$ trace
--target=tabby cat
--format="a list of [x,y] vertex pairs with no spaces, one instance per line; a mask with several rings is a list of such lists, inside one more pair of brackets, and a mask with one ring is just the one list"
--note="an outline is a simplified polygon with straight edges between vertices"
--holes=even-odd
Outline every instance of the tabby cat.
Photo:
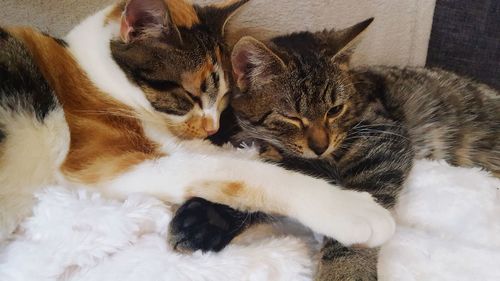
[[69,33],[65,41],[25,28],[0,29],[0,227],[2,238],[8,236],[20,220],[30,212],[34,200],[32,195],[43,185],[56,184],[94,188],[106,195],[121,198],[133,192],[149,193],[171,203],[180,203],[192,196],[198,196],[242,210],[257,210],[294,217],[316,231],[335,238],[347,244],[381,245],[393,234],[395,226],[390,213],[377,203],[368,193],[344,190],[323,180],[288,171],[275,165],[259,161],[254,154],[219,148],[201,139],[217,131],[220,112],[227,106],[230,83],[226,67],[229,63],[223,36],[224,26],[233,13],[246,1],[231,1],[202,8],[180,0],[128,0],[109,7],[87,19]]
[[[235,46],[232,53],[232,66],[239,91],[230,102],[241,130],[233,137],[233,141],[259,144],[261,151],[261,157],[295,170],[325,178],[348,189],[369,192],[387,209],[393,208],[415,158],[442,159],[453,165],[468,167],[481,167],[500,177],[500,94],[487,86],[439,69],[380,67],[368,67],[349,69],[348,64],[355,40],[371,23],[370,19],[342,31],[303,32],[275,38],[264,44],[250,37],[244,37]],[[193,199],[180,208],[172,223],[171,236],[177,247],[189,250],[220,250],[250,224],[263,221],[263,214],[244,214],[227,207],[198,199]],[[334,240],[328,240],[322,249],[322,258],[317,278],[321,280],[376,280],[377,249],[349,248]]]

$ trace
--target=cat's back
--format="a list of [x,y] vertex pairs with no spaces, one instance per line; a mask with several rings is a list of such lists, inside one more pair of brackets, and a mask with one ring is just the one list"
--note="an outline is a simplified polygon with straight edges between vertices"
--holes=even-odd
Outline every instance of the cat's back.
[[359,90],[380,100],[392,117],[403,123],[407,127],[418,158],[445,159],[452,164],[463,166],[481,166],[500,174],[500,93],[486,85],[441,69],[382,67],[370,67],[356,70],[354,74],[356,78]]
[[498,91],[468,78],[441,69],[433,68],[411,67],[402,68],[396,67],[375,66],[373,67],[359,68],[353,72],[356,79],[361,85],[360,90],[370,92],[370,94],[380,99],[400,117],[409,122],[415,117],[432,113],[442,117],[467,113],[467,109],[477,108],[489,116],[498,115],[498,111],[489,113],[488,109],[500,109],[500,95]]

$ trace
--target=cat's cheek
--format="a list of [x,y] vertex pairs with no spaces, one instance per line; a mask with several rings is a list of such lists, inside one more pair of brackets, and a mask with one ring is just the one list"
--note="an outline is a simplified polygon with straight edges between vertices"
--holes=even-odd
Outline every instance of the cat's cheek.
[[347,134],[343,132],[335,132],[331,134],[330,139],[330,143],[328,148],[324,155],[331,155],[333,152],[341,147],[342,143],[345,139]]
[[203,126],[203,118],[198,116],[193,116],[181,123],[175,124],[170,125],[169,128],[172,134],[181,139],[188,139],[186,140],[195,139],[203,139],[208,136]]
[[293,151],[298,157],[309,158],[317,158],[317,156],[312,150],[308,148],[308,145],[306,139],[302,137],[301,137],[287,143],[287,146],[288,150]]

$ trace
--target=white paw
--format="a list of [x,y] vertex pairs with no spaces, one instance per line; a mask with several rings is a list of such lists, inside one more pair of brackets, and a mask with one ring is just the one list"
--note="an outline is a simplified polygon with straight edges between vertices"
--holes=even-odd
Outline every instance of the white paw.
[[21,222],[22,220],[16,213],[12,213],[0,208],[0,244],[2,243],[1,242],[8,239],[14,232]]
[[[376,247],[382,245],[391,238],[395,231],[395,222],[390,212],[379,204],[375,202],[371,195],[365,192],[360,192],[343,190],[336,190],[328,198],[324,198],[314,207],[308,209],[309,217],[305,223],[315,231],[335,239],[346,246],[357,245],[369,247]],[[312,210],[316,214],[311,214]]]

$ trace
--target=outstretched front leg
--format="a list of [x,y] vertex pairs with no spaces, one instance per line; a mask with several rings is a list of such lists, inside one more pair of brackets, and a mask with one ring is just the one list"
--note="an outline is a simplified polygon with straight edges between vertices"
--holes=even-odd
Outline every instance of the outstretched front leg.
[[258,211],[292,217],[315,231],[336,239],[345,245],[361,244],[371,247],[380,245],[391,237],[395,229],[395,225],[390,213],[381,206],[366,192],[344,190],[337,186],[328,184],[326,181],[289,171],[274,165],[250,159],[242,159],[228,154],[223,156],[194,154],[187,152],[179,152],[174,155],[142,163],[127,173],[103,185],[103,191],[115,196],[125,196],[134,192],[148,193],[173,203],[181,203],[192,197],[199,197],[240,210],[253,212]]
[[[254,224],[270,222],[269,216],[261,212],[255,213],[244,212],[236,210],[224,205],[210,202],[200,198],[193,198],[184,203],[176,212],[169,229],[169,243],[177,249],[181,251],[219,251],[232,241],[235,237]],[[269,161],[275,162],[279,161],[281,166],[289,170],[299,171],[319,178],[323,178],[333,184],[340,181],[338,171],[328,160],[282,157],[279,151],[270,146],[266,145],[265,149],[261,149],[261,156]]]

